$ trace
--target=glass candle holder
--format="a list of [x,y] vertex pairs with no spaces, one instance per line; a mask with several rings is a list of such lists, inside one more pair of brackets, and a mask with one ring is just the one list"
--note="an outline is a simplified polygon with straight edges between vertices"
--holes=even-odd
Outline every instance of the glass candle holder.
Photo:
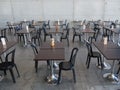
[[51,40],[51,47],[54,47],[55,45],[55,41],[53,37]]
[[104,37],[104,45],[108,44],[107,43],[107,37]]

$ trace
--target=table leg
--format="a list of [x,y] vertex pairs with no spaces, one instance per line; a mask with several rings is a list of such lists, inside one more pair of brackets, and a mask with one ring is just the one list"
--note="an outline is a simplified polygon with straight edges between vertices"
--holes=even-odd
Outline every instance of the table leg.
[[25,33],[24,36],[24,46],[27,46],[27,37]]
[[50,63],[50,74],[47,78],[47,82],[50,84],[57,84],[58,77],[59,76],[55,74],[54,71],[53,65],[54,61],[51,60]]
[[111,73],[106,73],[102,76],[105,78],[113,82],[114,83],[119,83],[119,80],[117,76],[115,76],[114,71],[115,64],[115,60],[113,60],[113,63]]
[[[107,70],[111,69],[111,65],[110,64],[105,62],[104,57],[103,55],[102,67],[103,69],[107,69]],[[101,66],[96,66],[100,69],[101,69]]]
[[120,33],[119,35],[118,42],[118,46],[120,46]]
[[114,44],[115,41],[115,33],[113,31],[113,35],[112,40]]
[[31,37],[29,32],[28,34],[24,34],[24,46],[25,48],[28,44],[29,43],[31,42]]

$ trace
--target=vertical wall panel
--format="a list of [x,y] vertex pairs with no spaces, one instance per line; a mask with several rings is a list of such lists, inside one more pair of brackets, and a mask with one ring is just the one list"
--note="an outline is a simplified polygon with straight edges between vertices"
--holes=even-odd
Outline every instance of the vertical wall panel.
[[103,14],[103,10],[104,4],[103,0],[73,0],[75,1],[74,6],[75,7],[74,10],[74,15],[75,15],[74,19],[87,19],[91,20],[94,19],[94,20],[98,19],[102,19],[103,17],[102,18]]
[[28,0],[30,1],[25,0],[23,1],[16,1],[12,2],[13,8],[14,17],[15,21],[26,19],[27,20],[32,20],[32,19],[36,20],[40,20],[43,16],[42,5],[43,5],[41,0]]
[[43,0],[44,2],[44,6],[43,4],[44,8],[44,15],[45,19],[57,20],[58,19],[66,19],[70,20],[68,19],[72,20],[73,16],[73,0]]
[[105,18],[104,16],[105,20],[113,20],[120,19],[120,0],[105,0]]
[[100,19],[105,20],[111,20],[120,19],[120,0],[0,0],[0,26],[5,26],[7,20],[8,21],[19,21],[24,19],[31,20],[33,19],[38,20],[49,20],[58,20],[56,19],[65,20],[65,19],[72,20],[81,20],[85,19],[90,20],[96,20]]
[[6,21],[8,20],[12,21],[10,20],[13,20],[11,9],[11,7],[10,0],[1,0],[0,3],[0,27],[5,27]]

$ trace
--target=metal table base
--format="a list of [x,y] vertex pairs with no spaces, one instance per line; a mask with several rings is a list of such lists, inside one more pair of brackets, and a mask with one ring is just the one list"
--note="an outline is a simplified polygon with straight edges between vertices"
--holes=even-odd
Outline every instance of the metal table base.
[[48,84],[55,84],[56,86],[58,79],[58,75],[56,74],[52,74],[52,75],[47,77],[47,80]]
[[118,76],[112,73],[106,73],[102,76],[107,79],[113,83],[115,84],[119,84],[120,82]]
[[102,68],[101,65],[97,65],[96,64],[97,68],[101,69],[101,68],[109,70],[110,68],[111,70],[111,65],[108,63],[104,62],[101,64],[103,64]]
[[102,76],[105,78],[112,82],[112,83],[117,84],[119,83],[119,79],[114,73],[115,61],[114,59],[113,61],[113,65],[112,66],[111,73],[106,73]]
[[50,74],[47,78],[48,85],[49,84],[55,84],[56,86],[58,79],[58,75],[54,73],[54,61],[52,59],[50,62]]

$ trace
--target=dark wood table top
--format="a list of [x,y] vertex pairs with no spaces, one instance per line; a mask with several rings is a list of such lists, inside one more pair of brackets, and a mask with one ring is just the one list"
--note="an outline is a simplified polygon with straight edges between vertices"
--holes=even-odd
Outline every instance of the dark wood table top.
[[105,26],[104,27],[104,28],[117,34],[119,34],[120,33],[120,29],[119,28],[115,28],[113,29],[109,27]]
[[86,33],[94,33],[96,31],[91,30],[93,29],[87,28],[81,32]]
[[31,32],[35,30],[33,28],[29,28],[29,32],[28,33],[26,29],[19,30],[15,33],[18,34],[26,34]]
[[71,22],[75,23],[81,23],[83,21],[79,21],[78,20],[74,21]]
[[65,58],[64,52],[64,48],[60,49],[50,48],[52,49],[40,49],[39,53],[35,56],[34,60],[40,61],[53,60],[64,60]]
[[59,33],[59,34],[63,33],[63,29],[59,28],[56,30],[56,27],[51,27],[53,28],[50,28],[47,32],[51,34],[55,34]]
[[65,59],[64,46],[62,42],[60,42],[58,43],[57,41],[54,48],[51,47],[49,42],[44,42],[46,43],[43,43],[41,47],[40,46],[40,50],[39,53],[35,56],[34,60],[42,61],[49,60],[64,60]]
[[[49,42],[45,42],[41,44],[43,45],[40,47],[40,51],[42,49],[51,49],[52,48],[50,44],[52,43]],[[61,49],[64,48],[64,44],[61,42],[55,42],[55,47],[53,48],[57,49]]]
[[95,46],[103,55],[107,60],[120,60],[120,47],[112,42],[108,42],[105,46],[103,42],[104,41],[101,41],[97,42],[93,42]]
[[44,24],[44,21],[38,21],[36,22],[35,22],[31,25],[36,26],[40,26]]
[[9,49],[17,44],[17,42],[15,41],[10,41],[6,42],[6,47],[5,49],[0,41],[0,55],[7,51]]

